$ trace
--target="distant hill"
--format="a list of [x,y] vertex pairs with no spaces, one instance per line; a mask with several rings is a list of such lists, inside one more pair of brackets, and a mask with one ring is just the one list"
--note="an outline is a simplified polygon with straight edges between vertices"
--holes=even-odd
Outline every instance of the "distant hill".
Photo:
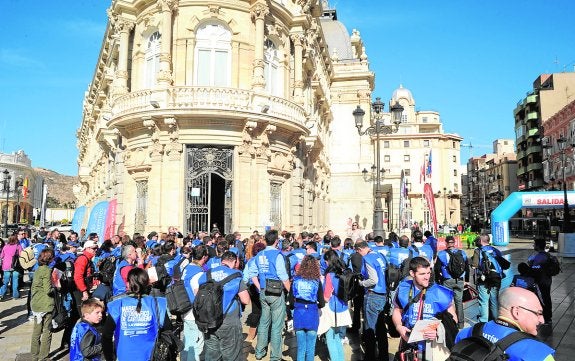
[[78,176],[72,176],[62,175],[49,169],[41,168],[34,168],[38,175],[42,176],[48,186],[48,208],[56,208],[65,207],[73,203],[77,204],[78,202],[73,192],[73,186],[79,182]]

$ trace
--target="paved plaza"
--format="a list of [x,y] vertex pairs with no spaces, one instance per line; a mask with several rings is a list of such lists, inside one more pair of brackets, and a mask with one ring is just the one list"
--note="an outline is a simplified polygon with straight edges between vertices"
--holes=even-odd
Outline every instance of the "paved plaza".
[[[552,288],[553,314],[553,329],[551,335],[541,338],[557,350],[556,360],[569,361],[574,359],[575,351],[575,328],[573,323],[575,316],[574,304],[575,300],[575,262],[565,259],[563,263],[563,272],[554,278]],[[26,298],[14,300],[10,299],[0,303],[0,361],[29,360],[30,338],[32,326],[26,314]],[[509,247],[498,247],[511,259],[512,265],[504,282],[504,286],[509,284],[518,264],[526,259],[532,250],[530,241],[513,240]],[[344,348],[347,360],[355,361],[364,359],[358,335],[348,333]],[[286,335],[283,356],[284,360],[296,360],[296,341],[294,336]],[[69,360],[67,352],[57,350],[62,336],[62,332],[53,335],[51,358],[55,360]],[[466,325],[476,322],[478,309],[476,302],[472,301],[465,305]],[[316,347],[316,360],[328,361],[329,357],[325,343],[319,340]],[[250,361],[255,360],[252,348],[256,345],[245,342],[245,349]],[[398,339],[390,339],[390,358],[398,346]]]

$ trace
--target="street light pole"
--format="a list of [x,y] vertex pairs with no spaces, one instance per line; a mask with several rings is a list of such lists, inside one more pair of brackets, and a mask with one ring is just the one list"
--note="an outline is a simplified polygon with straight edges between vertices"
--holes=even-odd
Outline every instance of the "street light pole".
[[567,194],[567,188],[565,170],[565,153],[566,149],[565,144],[568,140],[563,136],[562,136],[556,140],[561,151],[561,157],[562,173],[563,185],[564,199],[563,206],[564,210],[563,223],[563,233],[571,233],[571,226],[569,206]]
[[375,101],[371,105],[371,120],[374,123],[363,131],[361,129],[363,125],[363,118],[365,111],[359,106],[351,113],[354,117],[356,127],[360,136],[367,134],[370,136],[375,136],[376,144],[376,178],[373,217],[373,228],[374,236],[380,236],[384,237],[383,226],[382,188],[381,187],[381,175],[379,170],[381,169],[380,154],[380,135],[396,133],[398,131],[401,120],[402,113],[404,109],[399,103],[395,103],[390,109],[392,116],[392,125],[383,125],[383,112],[384,104],[378,96]]
[[5,239],[8,235],[8,221],[9,199],[10,185],[10,181],[11,177],[8,170],[6,169],[2,172],[3,174],[3,189],[6,193],[6,212],[4,221],[4,227],[3,236]]
[[444,226],[447,226],[447,191],[446,187],[443,188],[444,194]]

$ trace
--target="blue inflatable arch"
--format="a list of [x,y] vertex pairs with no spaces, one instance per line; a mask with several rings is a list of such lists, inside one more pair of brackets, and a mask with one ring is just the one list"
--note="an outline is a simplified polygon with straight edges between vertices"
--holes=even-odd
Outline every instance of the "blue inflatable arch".
[[[504,246],[508,245],[510,240],[508,220],[519,210],[522,208],[562,208],[564,203],[564,193],[561,191],[544,191],[540,192],[515,192],[509,195],[491,214],[492,241],[495,246]],[[571,191],[567,193],[569,207],[575,206],[575,191]]]

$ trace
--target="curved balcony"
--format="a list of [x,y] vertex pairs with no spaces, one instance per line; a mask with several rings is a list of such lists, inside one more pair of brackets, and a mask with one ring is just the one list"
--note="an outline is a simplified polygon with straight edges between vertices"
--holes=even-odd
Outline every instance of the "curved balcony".
[[537,97],[539,97],[535,94],[531,94],[525,98],[525,104],[529,104],[538,102],[537,101]]
[[542,147],[539,145],[532,145],[534,146],[529,146],[526,151],[526,154],[529,155],[535,153],[541,153],[542,151]]
[[533,164],[529,164],[526,168],[527,172],[536,171],[534,170],[539,170],[543,169],[543,165],[540,163],[531,163]]
[[517,176],[519,176],[527,172],[527,167],[518,167],[517,170]]
[[196,114],[211,114],[215,111],[231,117],[246,117],[258,115],[270,116],[280,121],[294,124],[300,127],[305,127],[306,116],[303,108],[299,105],[286,99],[252,91],[233,88],[190,86],[169,87],[165,90],[144,90],[125,94],[114,101],[112,112],[114,119],[120,118],[134,114],[161,110],[162,113],[173,114],[189,113]]
[[530,111],[532,112],[528,112],[526,118],[528,120],[537,120],[538,118],[538,113],[535,111]]

